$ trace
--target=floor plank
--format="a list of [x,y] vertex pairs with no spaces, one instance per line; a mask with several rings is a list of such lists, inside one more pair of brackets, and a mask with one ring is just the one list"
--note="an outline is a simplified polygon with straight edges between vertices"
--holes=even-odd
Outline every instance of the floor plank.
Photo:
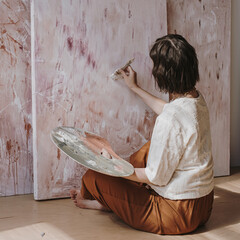
[[232,175],[227,177],[221,177],[215,178],[215,198],[212,216],[207,224],[191,234],[180,236],[160,236],[135,230],[123,223],[118,217],[111,213],[107,213],[98,211],[79,209],[75,207],[70,199],[66,199],[43,201],[34,201],[32,195],[25,195],[9,197],[0,197],[0,240],[39,240],[56,240],[99,239],[112,239],[116,240],[121,239],[141,240],[156,239],[169,239],[200,240],[204,239],[215,240],[231,240],[240,239],[240,168],[236,168],[232,170]]

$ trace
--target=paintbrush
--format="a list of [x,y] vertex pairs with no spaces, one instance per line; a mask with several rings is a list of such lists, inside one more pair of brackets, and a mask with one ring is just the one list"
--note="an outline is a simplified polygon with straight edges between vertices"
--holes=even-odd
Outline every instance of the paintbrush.
[[116,72],[112,73],[110,77],[114,80],[119,80],[117,79],[122,78],[120,72],[120,70],[125,70],[128,66],[132,65],[130,64],[134,61],[134,57],[133,59],[129,60],[123,67],[116,70],[114,71]]

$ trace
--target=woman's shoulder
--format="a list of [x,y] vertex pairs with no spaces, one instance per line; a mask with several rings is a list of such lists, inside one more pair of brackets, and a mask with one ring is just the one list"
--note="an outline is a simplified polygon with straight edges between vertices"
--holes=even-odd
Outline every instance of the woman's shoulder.
[[181,111],[175,107],[170,104],[165,104],[164,108],[161,114],[159,115],[158,116],[155,123],[155,127],[160,129],[165,132],[171,131],[175,129],[175,130],[179,131],[179,128],[180,130],[182,124],[181,115]]
[[172,127],[178,130],[180,129],[188,129],[189,131],[189,128],[196,129],[197,126],[199,121],[199,118],[202,118],[205,113],[207,117],[208,115],[208,111],[207,106],[204,99],[200,93],[199,97],[194,99],[192,98],[180,98],[166,104],[165,105],[162,112],[158,117],[158,124],[165,127],[170,126],[168,127],[174,126]]
[[166,116],[167,115],[175,117],[181,117],[184,115],[194,115],[199,109],[203,112],[208,112],[208,110],[206,102],[203,96],[199,91],[199,96],[196,98],[188,98],[186,97],[178,98],[173,101],[166,104],[165,105],[163,110],[163,114],[164,112]]

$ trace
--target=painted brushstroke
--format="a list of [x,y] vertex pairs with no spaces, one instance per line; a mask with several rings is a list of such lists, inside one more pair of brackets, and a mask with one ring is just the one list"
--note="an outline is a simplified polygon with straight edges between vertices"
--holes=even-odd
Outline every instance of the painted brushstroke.
[[33,189],[32,150],[32,137],[31,114],[31,96],[30,51],[30,0],[2,0],[0,3],[0,62],[1,69],[0,74],[0,196],[7,196],[11,195],[32,193]]

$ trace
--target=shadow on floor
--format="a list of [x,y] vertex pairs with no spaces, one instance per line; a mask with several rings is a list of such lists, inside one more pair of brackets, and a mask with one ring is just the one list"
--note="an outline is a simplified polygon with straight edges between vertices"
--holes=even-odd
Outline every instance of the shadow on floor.
[[194,233],[200,233],[219,228],[224,228],[224,227],[236,224],[240,222],[240,193],[237,193],[226,190],[219,187],[215,187],[214,189],[214,193],[215,197],[214,201],[212,214],[208,222],[203,226],[196,230]]

